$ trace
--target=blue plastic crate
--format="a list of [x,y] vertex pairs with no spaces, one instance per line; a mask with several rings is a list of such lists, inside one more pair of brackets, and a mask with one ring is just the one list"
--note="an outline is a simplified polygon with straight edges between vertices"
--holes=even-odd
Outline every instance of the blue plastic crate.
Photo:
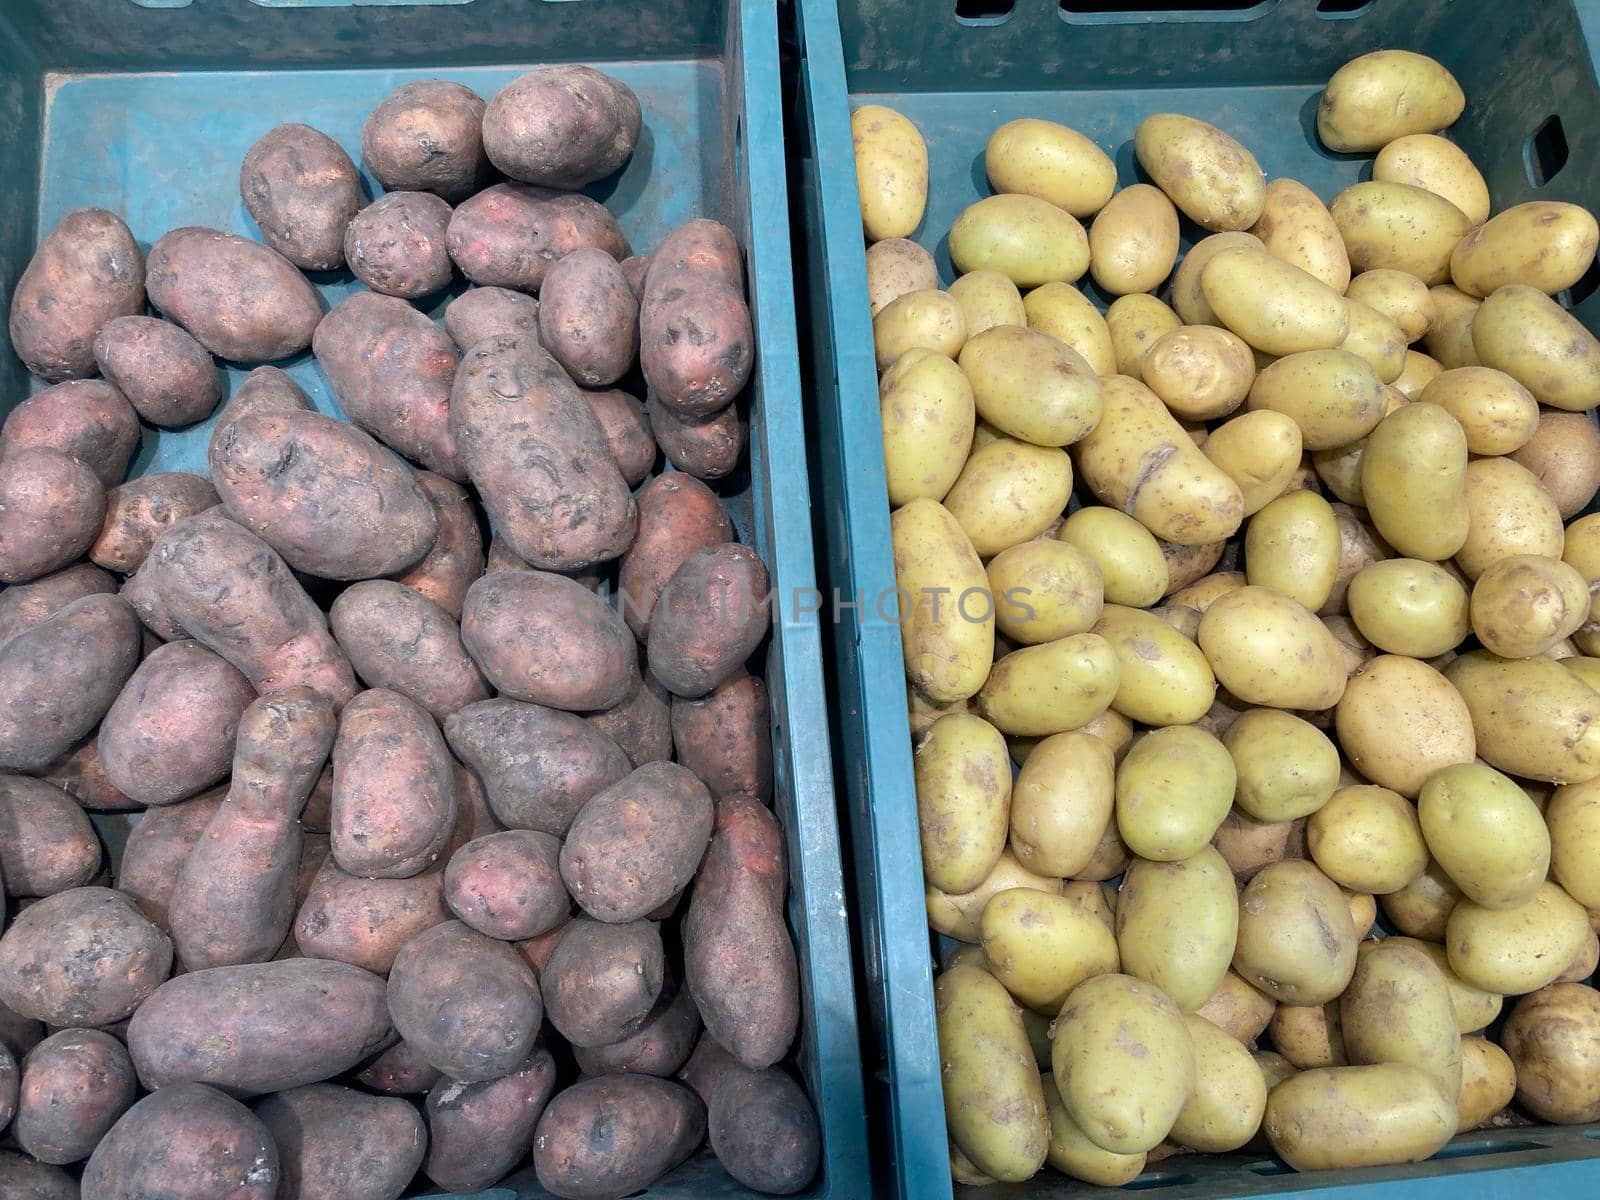
[[[810,343],[829,587],[866,605],[842,609],[832,636],[840,712],[841,773],[847,795],[869,1028],[869,1108],[885,1152],[874,1160],[882,1193],[933,1200],[951,1195],[899,629],[879,614],[874,599],[892,593],[894,579],[862,231],[849,123],[853,106],[880,102],[908,116],[922,131],[931,158],[927,212],[914,238],[933,253],[945,284],[953,278],[945,233],[963,208],[989,192],[982,158],[988,135],[1003,122],[1026,115],[1056,120],[1084,132],[1115,157],[1122,185],[1136,181],[1131,134],[1145,114],[1174,110],[1212,121],[1250,146],[1270,177],[1291,175],[1328,198],[1366,172],[1370,157],[1329,153],[1315,139],[1316,99],[1330,74],[1351,57],[1379,48],[1408,48],[1435,55],[1459,77],[1469,100],[1452,134],[1483,170],[1497,208],[1540,196],[1600,206],[1600,95],[1591,47],[1600,48],[1600,1],[1588,0],[1190,0],[794,0],[800,70],[793,125],[810,307],[801,313]],[[1600,1194],[1600,1129],[1535,1129],[1467,1134],[1433,1162],[1402,1168],[1298,1176],[1270,1160],[1179,1158],[1156,1165],[1132,1186],[1185,1197],[1366,1191],[1389,1198]],[[966,1189],[983,1197],[1109,1195],[1046,1171],[1029,1184]],[[1577,287],[1575,312],[1600,329],[1594,274]]]
[[[745,250],[758,352],[749,394],[749,465],[719,487],[741,538],[761,551],[780,596],[805,595],[815,583],[797,357],[775,11],[771,0],[578,0],[3,0],[0,9],[0,292],[7,300],[39,237],[72,208],[98,204],[124,216],[145,248],[170,227],[196,223],[256,236],[237,191],[239,162],[254,140],[279,121],[301,121],[325,130],[357,158],[364,117],[395,85],[414,78],[446,77],[488,96],[530,65],[561,61],[589,62],[622,77],[642,100],[645,127],[637,153],[620,175],[589,190],[615,213],[635,246],[647,248],[691,216],[712,216],[732,226]],[[866,1158],[861,1065],[819,640],[815,619],[777,622],[765,660],[774,738],[777,812],[788,839],[791,925],[800,957],[803,1015],[796,1062],[821,1116],[824,1160],[808,1197],[858,1197],[865,1193]],[[183,431],[149,430],[132,471],[205,469],[209,422]],[[649,1191],[651,1197],[745,1195],[706,1153]],[[0,332],[0,416],[34,388]],[[322,411],[339,411],[309,354],[285,365]],[[545,1194],[529,1173],[485,1195],[516,1200]],[[330,305],[355,286],[344,272],[316,277]],[[115,852],[125,818],[100,822]],[[230,392],[245,372],[229,369]]]

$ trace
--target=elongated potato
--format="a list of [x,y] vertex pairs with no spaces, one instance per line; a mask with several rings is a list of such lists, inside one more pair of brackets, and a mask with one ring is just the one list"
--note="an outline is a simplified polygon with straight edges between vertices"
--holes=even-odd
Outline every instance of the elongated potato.
[[959,367],[969,381],[977,414],[999,430],[1040,447],[1064,446],[1081,440],[1100,421],[1103,387],[1083,356],[1046,334],[1013,326],[1003,326],[986,331],[970,339],[960,351]]
[[369,878],[404,878],[417,874],[440,860],[456,821],[455,787],[445,742],[431,716],[417,704],[396,692],[373,688],[357,696],[343,710],[332,752],[334,774],[330,831],[334,860],[347,872]]
[[1498,289],[1479,306],[1471,319],[1471,344],[1482,364],[1505,371],[1528,389],[1540,403],[1571,411],[1584,411],[1600,404],[1600,341],[1560,305],[1535,288],[1513,283]]
[[143,316],[118,317],[104,324],[95,340],[96,359],[105,378],[122,391],[140,415],[151,424],[168,427],[188,426],[211,415],[221,394],[216,365],[207,350],[189,334],[174,324]]
[[1528,902],[1543,882],[1551,865],[1553,839],[1535,805],[1513,781],[1490,768],[1476,763],[1455,765],[1436,772],[1423,787],[1418,798],[1418,814],[1430,853],[1458,888],[1472,901],[1489,908],[1509,908]]
[[1375,151],[1399,137],[1415,133],[1433,133],[1452,125],[1465,108],[1465,95],[1452,74],[1433,58],[1403,50],[1381,50],[1354,58],[1333,74],[1322,94],[1317,113],[1317,130],[1322,143],[1331,150],[1346,152]]
[[1456,1131],[1457,1119],[1454,1097],[1443,1096],[1433,1075],[1415,1066],[1391,1064],[1333,1067],[1304,1071],[1285,1080],[1270,1091],[1262,1125],[1274,1151],[1299,1171],[1383,1165],[1419,1161],[1435,1154]]
[[990,972],[1020,1004],[1047,1017],[1058,1013],[1072,991],[1086,979],[1119,970],[1118,944],[1102,920],[1068,898],[1024,887],[997,892],[985,906],[979,925],[981,947]]
[[1600,696],[1552,659],[1507,660],[1480,649],[1458,656],[1445,669],[1445,676],[1464,701],[1476,734],[1477,752],[1489,764],[1511,775],[1560,783],[1583,782],[1600,775]]
[[1132,720],[1151,726],[1187,725],[1199,720],[1210,706],[1215,695],[1215,679],[1209,664],[1194,643],[1174,630],[1155,615],[1119,605],[1107,605],[1092,630],[1110,643],[1119,664],[1117,690],[1110,706]]
[[900,113],[880,105],[863,105],[852,113],[851,128],[864,230],[869,241],[910,236],[921,222],[928,191],[928,151],[917,126]]
[[1023,118],[1002,124],[990,137],[985,150],[986,173],[995,191],[1027,194],[1044,200],[1081,219],[1100,210],[1112,198],[1116,182],[1116,168],[1109,155],[1090,139],[1070,127],[1035,118]]
[[930,350],[915,349],[902,354],[880,380],[880,406],[883,429],[885,469],[892,508],[919,497],[940,500],[956,480],[970,450],[974,415],[973,390],[966,375],[948,357]]
[[1587,919],[1585,912],[1557,883],[1542,882],[1530,899],[1512,907],[1491,909],[1464,898],[1450,911],[1445,940],[1451,970],[1469,985],[1502,995],[1523,995],[1555,983],[1585,944]]
[[1079,728],[1107,709],[1118,688],[1120,663],[1109,641],[1094,633],[1084,633],[1017,650],[998,660],[978,695],[978,712],[1007,735],[1042,736]]
[[937,720],[916,748],[914,762],[924,876],[929,885],[945,892],[964,893],[973,890],[988,876],[1006,845],[1008,808],[1012,790],[1010,763],[1002,736],[992,725],[974,715],[955,712]]
[[[1041,742],[1029,754],[1010,789],[1010,847],[1021,866],[1046,876],[1075,877],[1089,865],[1110,822],[1114,805],[1115,768],[1112,748],[1099,738],[1080,730],[1057,734]],[[971,891],[983,882],[981,878],[969,887],[941,889],[947,891]],[[919,785],[919,809],[923,800]]]
[[1029,292],[1022,304],[1028,328],[1050,335],[1082,356],[1094,373],[1102,377],[1116,373],[1116,360],[1109,325],[1091,300],[1070,283],[1053,281]]
[[1211,232],[1247,230],[1260,218],[1265,202],[1266,182],[1259,164],[1246,148],[1223,131],[1198,119],[1164,112],[1143,118],[1135,132],[1134,148],[1140,163],[1159,186],[1192,221]]
[[1125,874],[1119,892],[1116,916],[1116,931],[1122,971],[1160,987],[1183,1011],[1195,1011],[1207,1002],[1227,974],[1233,956],[1238,924],[1238,897],[1232,873],[1216,849],[1207,846],[1188,858],[1165,862],[1136,861]]
[[240,167],[239,189],[245,205],[267,244],[302,270],[335,270],[345,265],[343,246],[346,228],[363,202],[359,172],[344,149],[326,134],[305,124],[281,124],[267,131],[249,148]]
[[1089,228],[1090,264],[1095,282],[1106,292],[1115,295],[1153,291],[1168,277],[1176,260],[1179,246],[1178,214],[1172,203],[1161,190],[1146,184],[1135,184],[1120,191],[1102,208]]
[[52,382],[85,378],[96,373],[94,345],[99,329],[116,317],[143,313],[146,264],[131,231],[121,218],[103,209],[87,208],[68,213],[43,240],[18,282],[11,298],[9,328],[11,345],[29,370]]
[[1373,163],[1373,179],[1382,182],[1404,183],[1431,191],[1451,202],[1465,214],[1474,226],[1481,226],[1489,217],[1491,206],[1489,191],[1481,173],[1468,155],[1452,142],[1433,133],[1412,133],[1395,138],[1380,150]]
[[1575,284],[1594,260],[1596,247],[1600,242],[1600,226],[1586,209],[1574,204],[1552,201],[1534,201],[1510,207],[1471,231],[1457,245],[1451,257],[1451,283],[1470,296],[1486,297],[1505,284],[1526,285],[1551,296]]
[[105,490],[86,464],[54,449],[16,449],[0,460],[0,582],[8,584],[27,582],[63,568],[87,552],[98,536],[105,514]]
[[1081,277],[1089,267],[1090,253],[1087,235],[1075,217],[1047,201],[1028,194],[1003,194],[984,198],[966,208],[951,226],[948,239],[952,263],[963,274],[980,269],[997,269],[1020,288],[1031,288],[1056,280],[1072,283]]
[[1431,286],[1449,281],[1451,254],[1472,228],[1468,217],[1446,199],[1430,191],[1406,184],[1369,181],[1352,185],[1337,195],[1328,207],[1350,253],[1351,266],[1358,271],[1382,268],[1400,270],[1416,276]]
[[1371,434],[1361,464],[1363,493],[1374,524],[1385,539],[1403,555],[1438,562],[1456,553],[1468,539],[1469,511],[1466,498],[1467,442],[1460,424],[1440,406],[1420,402],[1407,405],[1382,419]]
[[1298,267],[1343,295],[1351,280],[1350,261],[1338,229],[1326,207],[1311,189],[1294,179],[1278,178],[1266,185],[1262,213],[1249,232],[1259,239],[1268,252]]
[[[908,678],[923,694],[939,703],[975,696],[989,675],[993,657],[993,609],[982,564],[966,533],[949,511],[933,500],[916,499],[894,512],[891,523],[894,544],[897,588],[901,594],[901,625]],[[967,620],[956,608],[963,598],[979,592],[988,620]]]
[[627,240],[608,208],[582,193],[552,193],[546,189],[517,183],[500,183],[489,187],[455,205],[446,233],[447,250],[464,275],[480,286],[498,286],[523,291],[537,291],[549,266],[571,251],[586,246],[598,247],[620,260],[630,255]]
[[1340,560],[1340,532],[1331,506],[1316,493],[1303,491],[1282,496],[1263,507],[1248,523],[1245,545],[1246,577],[1249,585],[1273,588],[1316,612],[1328,601]]
[[[1222,247],[1206,259],[1197,283],[1214,320],[1190,320],[1190,323],[1221,323],[1263,354],[1281,355],[1338,347],[1349,333],[1348,308],[1341,294],[1293,264],[1266,253],[1259,245]],[[1187,318],[1207,315],[1199,313],[1187,314],[1181,305],[1178,312]]]

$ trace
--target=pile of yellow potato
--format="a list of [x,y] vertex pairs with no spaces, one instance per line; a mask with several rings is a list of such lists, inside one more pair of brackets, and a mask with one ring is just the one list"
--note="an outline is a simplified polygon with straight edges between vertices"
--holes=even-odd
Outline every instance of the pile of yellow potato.
[[[1590,269],[1600,231],[1583,207],[1536,200],[1491,216],[1488,187],[1468,156],[1442,136],[1467,103],[1451,73],[1426,56],[1391,49],[1352,60],[1326,84],[1316,125],[1327,149],[1377,153],[1371,176],[1324,202],[1301,182],[1274,178],[1228,133],[1182,114],[1149,115],[1133,135],[1146,182],[1119,189],[1108,153],[1074,130],[1043,120],[1013,120],[992,134],[985,161],[995,194],[971,204],[948,230],[956,280],[945,290],[918,233],[928,189],[927,148],[912,122],[883,106],[862,106],[853,123],[867,256],[930,927],[962,943],[936,979],[936,1002],[953,1176],[962,1183],[1027,1179],[1045,1164],[1097,1185],[1123,1184],[1170,1152],[1272,1151],[1299,1170],[1423,1160],[1460,1130],[1528,1118],[1567,1123],[1600,1121],[1600,995],[1591,985],[1600,945],[1600,604],[1600,515],[1575,519],[1600,487],[1600,343],[1553,298]],[[1105,314],[1076,286],[1087,274],[1111,302]],[[1184,218],[1205,233],[1179,262]]]

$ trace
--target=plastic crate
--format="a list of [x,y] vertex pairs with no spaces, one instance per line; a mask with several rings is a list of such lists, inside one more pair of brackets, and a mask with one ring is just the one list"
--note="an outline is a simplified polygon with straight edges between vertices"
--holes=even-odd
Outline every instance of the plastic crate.
[[[1056,120],[1082,131],[1114,156],[1122,185],[1136,181],[1131,135],[1141,117],[1160,110],[1188,113],[1215,123],[1251,147],[1268,174],[1300,178],[1326,199],[1363,175],[1371,156],[1330,154],[1315,137],[1316,100],[1330,73],[1354,55],[1380,48],[1408,48],[1435,55],[1458,76],[1469,98],[1466,113],[1451,132],[1483,170],[1497,208],[1540,196],[1600,206],[1600,95],[1591,47],[1600,47],[1600,3],[1595,0],[1170,0],[794,0],[799,71],[791,139],[804,157],[794,165],[810,306],[800,315],[810,350],[827,558],[825,583],[847,602],[831,635],[839,690],[841,767],[856,880],[869,1044],[869,1106],[886,1151],[875,1163],[881,1192],[930,1200],[951,1195],[900,638],[875,599],[893,595],[894,579],[862,231],[849,123],[849,110],[862,103],[884,103],[917,123],[929,147],[930,177],[926,216],[913,237],[933,253],[945,284],[953,278],[945,232],[964,207],[989,192],[982,158],[987,137],[1002,122],[1027,115]],[[1600,1194],[1600,1128],[1467,1134],[1432,1162],[1404,1168],[1298,1175],[1268,1158],[1168,1159],[1130,1185],[1187,1197],[1366,1191],[1377,1198]],[[1031,1183],[965,1190],[985,1197],[1102,1195],[1047,1169]],[[1591,328],[1600,328],[1593,270],[1568,299]]]
[[[124,216],[145,248],[169,228],[193,223],[258,236],[238,197],[238,164],[254,140],[279,121],[304,121],[327,132],[358,158],[363,119],[386,93],[409,78],[451,77],[487,97],[529,65],[559,61],[592,62],[625,80],[642,100],[645,133],[628,167],[589,190],[615,213],[635,246],[648,247],[691,216],[711,216],[731,225],[745,251],[758,353],[746,399],[750,420],[748,468],[718,486],[741,538],[761,551],[780,596],[806,593],[815,579],[802,425],[783,152],[776,11],[771,0],[577,0],[5,0],[0,11],[0,282],[6,302],[38,239],[72,208],[98,204]],[[777,812],[788,839],[791,925],[800,957],[804,1012],[796,1061],[822,1120],[823,1166],[806,1196],[863,1196],[866,1162],[861,1066],[817,625],[813,620],[776,622],[765,659],[774,737]],[[149,430],[131,471],[205,469],[208,423],[180,431]],[[651,1197],[744,1195],[707,1152],[649,1191]],[[0,352],[0,416],[35,386],[6,344]],[[285,365],[321,410],[338,413],[319,369],[307,354]],[[543,1195],[530,1172],[485,1194],[507,1200]],[[329,304],[357,286],[342,271],[315,277]],[[99,822],[114,853],[120,849],[126,818]],[[230,392],[245,371],[228,369]]]

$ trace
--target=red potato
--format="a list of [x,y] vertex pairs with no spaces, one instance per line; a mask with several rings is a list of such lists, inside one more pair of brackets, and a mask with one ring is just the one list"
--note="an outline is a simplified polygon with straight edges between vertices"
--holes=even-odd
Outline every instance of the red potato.
[[802,1088],[778,1067],[756,1072],[736,1065],[718,1084],[708,1105],[707,1130],[711,1148],[724,1168],[737,1182],[764,1194],[791,1195],[803,1189],[815,1176],[820,1160],[821,1142],[816,1116]]
[[168,904],[184,861],[225,799],[226,788],[218,788],[180,803],[148,810],[139,816],[129,832],[115,876],[119,889],[130,897],[149,920],[164,929],[168,924]]
[[80,1200],[79,1182],[60,1168],[41,1163],[29,1156],[0,1150],[0,1195],[17,1200]]
[[437,195],[421,191],[392,191],[365,208],[350,221],[344,237],[344,255],[353,274],[375,292],[410,299],[424,297],[450,284],[455,269],[446,247],[446,233],[452,212],[451,206]]
[[442,1079],[442,1073],[422,1059],[413,1046],[402,1039],[383,1051],[354,1075],[354,1080],[367,1089],[387,1095],[423,1095]]
[[641,403],[626,392],[613,388],[597,391],[585,391],[584,396],[600,427],[619,471],[630,487],[640,485],[654,466],[658,452],[648,418]]
[[664,979],[663,949],[658,925],[649,921],[608,924],[580,916],[569,922],[539,977],[548,1017],[559,1033],[576,1047],[608,1045],[629,1036],[645,1022],[662,991]]
[[457,1193],[474,1193],[500,1180],[525,1156],[535,1128],[556,1086],[556,1066],[548,1051],[538,1047],[516,1070],[498,1079],[470,1083],[442,1078],[428,1093],[425,1108],[429,1137],[428,1155],[422,1169],[436,1186]]
[[572,918],[570,913],[551,930],[534,938],[515,943],[517,952],[537,976],[543,971]]
[[763,681],[741,669],[700,699],[673,698],[671,712],[672,735],[679,761],[703,781],[713,797],[719,799],[733,795],[749,795],[769,804],[772,798],[773,766],[768,698]]
[[57,570],[82,557],[94,541],[104,518],[106,500],[103,486],[88,465],[57,451],[46,449],[19,449],[0,459],[0,583],[27,582]]
[[781,833],[771,813],[753,798],[731,798],[718,802],[715,830],[697,878],[682,929],[686,983],[710,1035],[745,1066],[758,1070],[781,1060],[793,1040],[799,1019],[798,966],[782,908],[786,882]]
[[467,479],[449,421],[450,390],[460,360],[447,334],[403,299],[361,291],[338,303],[315,329],[314,352],[342,410],[350,421],[404,456],[458,483]]
[[708,1107],[712,1101],[716,1089],[732,1070],[739,1066],[737,1059],[715,1041],[709,1033],[704,1033],[700,1037],[687,1061],[676,1074],[677,1079],[692,1088]]
[[209,479],[191,472],[159,472],[143,476],[109,490],[106,494],[105,514],[101,529],[88,550],[88,557],[99,566],[125,574],[133,574],[147,556],[157,537],[174,522],[215,507],[220,501]]
[[475,505],[466,491],[458,484],[432,472],[418,469],[415,474],[418,483],[434,508],[438,529],[433,543],[421,561],[394,576],[395,581],[423,595],[455,620],[459,619],[467,590],[484,569],[484,549]]
[[744,428],[736,405],[730,405],[714,415],[703,418],[683,418],[651,392],[646,401],[646,413],[658,444],[673,468],[703,480],[720,479],[732,473],[739,463],[745,440]]
[[96,736],[90,736],[38,773],[38,777],[63,789],[88,812],[132,812],[144,807],[112,784],[106,775]]
[[464,705],[489,698],[488,686],[463,644],[460,628],[447,612],[415,590],[385,579],[360,582],[342,592],[329,611],[329,627],[361,679],[371,687],[391,690],[421,706],[435,719],[440,721]]
[[396,692],[373,688],[360,694],[343,709],[333,750],[334,775],[330,829],[334,860],[348,873],[371,878],[403,878],[418,874],[439,860],[456,822],[455,788],[450,756],[437,725],[423,708]]
[[60,787],[32,778],[0,774],[0,874],[6,893],[14,897],[49,896],[82,886],[95,876],[101,865],[101,847],[85,812]]
[[508,828],[535,829],[561,837],[578,811],[591,796],[626,776],[630,769],[627,757],[617,745],[580,716],[508,699],[492,699],[463,707],[445,721],[445,735],[453,752],[481,779],[494,815]]
[[196,1084],[178,1084],[145,1097],[128,1110],[95,1149],[82,1179],[83,1195],[91,1200],[153,1200],[157,1197],[179,1200],[276,1200],[281,1172],[277,1149],[265,1126],[242,1104],[214,1088]]
[[669,1078],[679,1071],[689,1057],[701,1029],[700,1019],[688,992],[681,985],[669,984],[663,990],[651,1012],[635,1031],[619,1041],[601,1046],[575,1048],[574,1055],[580,1070],[590,1076],[618,1073],[637,1073]]
[[140,650],[140,631],[132,610],[120,597],[93,594],[77,600],[0,645],[0,770],[44,770],[84,739],[100,721],[135,668]]
[[269,130],[250,147],[240,167],[239,188],[245,207],[258,226],[266,244],[303,270],[333,270],[344,266],[343,240],[345,229],[360,207],[362,199],[360,174],[347,153],[331,137],[305,124],[281,124]]
[[582,1080],[557,1095],[547,1107],[534,1135],[533,1158],[539,1183],[554,1195],[575,1200],[603,1200],[630,1195],[648,1186],[690,1156],[705,1136],[705,1109],[693,1092],[678,1084],[649,1076],[618,1074]]
[[116,581],[105,571],[88,563],[78,563],[24,584],[12,585],[0,591],[0,643],[44,620],[74,601],[90,595],[113,594],[117,591]]
[[294,925],[294,938],[303,957],[345,961],[379,975],[388,975],[398,951],[412,938],[452,917],[444,902],[443,871],[433,869],[405,879],[369,879],[347,874],[331,859],[322,864],[300,906]]
[[135,671],[102,721],[97,744],[110,784],[142,805],[166,805],[195,795],[228,776],[240,720],[257,695],[247,679],[221,657],[192,641],[177,641],[160,646]]
[[145,918],[125,894],[103,887],[81,887],[48,896],[20,912],[0,940],[0,998],[11,1010],[55,1026],[104,1026],[128,1017],[167,978],[173,963],[172,944],[167,935]]
[[497,533],[492,536],[485,565],[484,574],[490,574],[503,571],[527,571],[533,569],[527,562],[519,557],[508,545],[504,537]]
[[388,1045],[395,1037],[385,1005],[384,980],[349,964],[301,958],[214,968],[181,974],[164,983],[137,1011],[127,1029],[127,1043],[143,1086],[152,1090],[188,1082],[206,1083],[240,1096],[265,1094],[320,1081],[342,1073]]
[[609,386],[629,370],[637,353],[639,304],[615,258],[601,249],[580,248],[560,259],[548,269],[540,289],[539,328],[541,342],[575,382],[589,388]]
[[70,1028],[48,1038],[30,1051],[23,1065],[14,1135],[21,1148],[42,1162],[61,1165],[86,1159],[107,1132],[133,1103],[137,1093],[137,1080],[132,1061],[122,1043],[104,1031]]
[[462,352],[488,337],[506,335],[539,337],[539,300],[523,293],[500,287],[478,286],[463,293],[447,305],[444,315],[445,328]]
[[115,318],[144,311],[145,263],[133,235],[121,218],[103,209],[87,208],[68,213],[42,242],[18,282],[12,296],[9,321],[10,344],[29,370],[51,381],[83,378],[95,374],[94,340],[103,324]]
[[562,842],[552,835],[532,830],[509,830],[469,841],[454,853],[444,873],[444,899],[455,916],[479,932],[501,940],[518,941],[533,938],[565,922],[572,904],[564,887],[558,861]]
[[210,354],[197,340],[177,325],[145,316],[127,316],[114,319],[102,327],[95,341],[95,355],[102,375],[118,388],[147,423],[164,427],[183,427],[205,419],[215,410],[221,394],[218,370]]
[[612,459],[602,430],[578,388],[533,338],[491,337],[465,353],[450,396],[450,424],[470,476],[498,534],[506,538],[514,552],[533,567],[569,571],[621,556],[634,536],[636,513],[633,497]]
[[413,1106],[401,1099],[370,1096],[349,1088],[318,1083],[292,1089],[256,1101],[253,1114],[266,1126],[278,1151],[281,1179],[276,1200],[398,1200],[421,1164],[428,1140],[422,1119]]
[[463,84],[434,79],[406,83],[395,89],[376,107],[362,128],[362,156],[373,175],[387,189],[430,191],[452,202],[470,196],[491,172],[482,148],[482,121],[486,102]]
[[451,1078],[471,1082],[498,1078],[516,1070],[532,1049],[544,1013],[539,984],[530,970],[508,944],[485,936],[458,921],[448,921],[413,938],[397,955],[389,978],[388,1003],[396,1031],[427,1061]]
[[550,266],[570,252],[587,246],[599,249],[620,260],[628,255],[628,244],[613,215],[602,204],[578,193],[563,194],[516,183],[503,183],[489,187],[456,206],[446,235],[450,256],[464,275],[479,286],[497,286],[525,292],[538,292]]
[[293,264],[268,246],[234,235],[199,227],[183,227],[167,233],[152,247],[147,266],[146,288],[151,303],[167,317],[183,327],[210,352],[233,363],[275,362],[306,350],[323,313],[317,293]]
[[283,370],[268,365],[253,369],[221,410],[213,423],[207,451],[207,462],[219,441],[233,422],[243,416],[261,412],[296,412],[310,410],[310,403],[300,386]]
[[291,927],[303,837],[298,818],[333,743],[334,715],[325,698],[310,689],[296,689],[262,697],[250,705],[239,721],[229,794],[184,862],[169,900],[168,923],[179,958],[189,970],[266,961],[280,948]]
[[589,915],[606,922],[630,922],[645,916],[676,896],[692,879],[708,844],[714,819],[713,800],[703,784],[688,770],[673,763],[655,762],[636,768],[629,776],[592,797],[574,819],[560,849],[560,874],[571,894]]
[[751,549],[733,542],[699,550],[684,561],[662,590],[652,617],[648,641],[649,670],[676,696],[690,698],[702,697],[733,676],[764,639],[771,619],[769,575],[759,556]]
[[483,144],[490,161],[510,178],[553,188],[576,189],[613,173],[629,159],[640,136],[641,114],[638,99],[624,83],[587,66],[568,64],[534,70],[511,81],[491,99],[483,116]]
[[506,828],[499,820],[491,807],[483,783],[473,771],[457,762],[453,764],[457,803],[457,823],[451,842],[451,848],[456,848],[473,839],[502,831]]
[[627,755],[632,765],[638,767],[650,762],[665,762],[673,759],[673,746],[669,704],[670,696],[659,682],[645,671],[631,695],[620,704],[601,712],[589,714],[585,719],[617,743]]
[[214,448],[210,461],[212,479],[227,515],[274,547],[294,569],[333,580],[361,579],[390,574],[415,565],[429,551],[438,532],[435,511],[408,464],[354,425],[313,412],[256,414],[237,418]]
[[100,379],[61,383],[20,402],[11,410],[0,429],[0,459],[22,449],[54,449],[88,465],[107,490],[122,482],[129,462],[143,437],[138,417],[129,401],[116,387]]
[[349,661],[328,633],[326,619],[278,554],[262,540],[215,509],[177,522],[161,535],[146,560],[124,589],[124,595],[144,622],[159,633],[169,625],[222,656],[240,670],[261,694],[302,686],[314,687],[339,708],[357,691]]
[[754,334],[739,275],[737,243],[730,231],[717,223],[702,219],[690,222],[669,234],[652,254],[640,311],[640,363],[652,396],[666,408],[682,418],[703,418],[727,408],[744,388],[754,361]]
[[636,299],[642,300],[644,292],[644,282],[650,260],[649,255],[634,255],[622,260],[619,264]]

